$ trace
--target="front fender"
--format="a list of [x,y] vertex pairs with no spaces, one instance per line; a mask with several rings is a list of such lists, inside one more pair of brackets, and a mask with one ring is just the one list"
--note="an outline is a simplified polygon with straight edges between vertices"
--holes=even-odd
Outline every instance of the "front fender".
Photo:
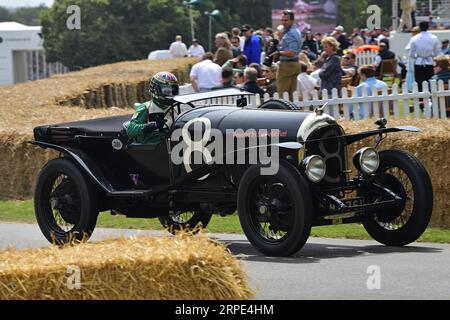
[[40,147],[44,149],[52,149],[62,153],[68,156],[91,180],[93,182],[104,191],[108,193],[114,193],[115,189],[109,181],[105,176],[102,171],[85,153],[80,150],[73,150],[56,145],[48,143],[36,141],[30,141],[29,143]]

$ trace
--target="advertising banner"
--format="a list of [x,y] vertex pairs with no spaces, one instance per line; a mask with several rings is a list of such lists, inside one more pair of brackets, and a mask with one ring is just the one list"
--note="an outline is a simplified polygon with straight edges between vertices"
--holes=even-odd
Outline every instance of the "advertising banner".
[[307,30],[311,30],[314,32],[323,32],[321,33],[331,32],[336,27],[337,11],[336,0],[317,0],[313,1],[305,0],[272,0],[272,19],[273,27],[276,28],[280,23],[283,10],[288,9],[293,10],[295,14],[298,27],[302,31]]

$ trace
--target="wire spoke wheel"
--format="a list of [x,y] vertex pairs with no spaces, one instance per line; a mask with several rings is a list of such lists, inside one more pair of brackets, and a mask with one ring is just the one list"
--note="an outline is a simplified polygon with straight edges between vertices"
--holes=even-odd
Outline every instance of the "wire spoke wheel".
[[279,181],[272,177],[262,177],[255,182],[251,192],[250,209],[252,222],[254,230],[265,240],[274,243],[282,241],[289,231],[292,224],[293,212],[292,200],[284,185]]
[[[401,194],[404,199],[404,204],[403,209],[397,217],[390,221],[386,222],[381,220],[375,214],[375,219],[378,224],[383,228],[390,231],[398,230],[402,228],[407,224],[411,217],[413,212],[415,198],[413,186],[411,181],[406,172],[400,168],[396,167],[385,169],[384,173],[396,178],[402,186]],[[395,192],[399,193],[399,190],[392,190]]]
[[85,241],[90,237],[95,227],[98,215],[97,191],[91,183],[86,178],[75,164],[69,160],[64,158],[60,158],[49,161],[41,171],[36,186],[34,203],[36,219],[42,232],[49,242],[56,244],[72,243],[75,241]]
[[299,251],[304,245],[309,237],[312,224],[312,206],[309,187],[303,177],[295,167],[283,161],[280,165],[278,172],[271,176],[260,175],[262,166],[258,165],[250,167],[243,175],[238,189],[238,209],[239,219],[244,232],[251,244],[262,253],[269,256],[289,256]]
[[48,201],[51,212],[51,218],[50,222],[56,231],[63,233],[69,233],[73,231],[81,216],[81,202],[80,193],[77,187],[69,177],[63,174],[59,174],[54,179]]
[[[415,156],[405,151],[399,150],[385,150],[380,153],[380,172],[376,178],[376,183],[394,192],[400,199],[396,204],[382,209],[375,213],[369,213],[363,224],[366,230],[376,241],[389,246],[405,246],[418,240],[425,231],[430,221],[433,208],[433,187],[428,173],[424,167]],[[375,202],[386,200],[385,196],[377,195],[375,190],[374,196],[371,200]]]
[[173,221],[179,224],[185,224],[187,223],[194,217],[195,213],[196,212],[181,212],[183,213],[178,213],[174,215],[170,215]]
[[168,230],[170,233],[175,234],[180,231],[185,231],[189,232],[198,233],[202,229],[206,228],[211,218],[212,213],[208,212],[198,209],[199,210],[187,211],[179,211],[174,214],[162,217],[159,218],[160,222],[164,228]]

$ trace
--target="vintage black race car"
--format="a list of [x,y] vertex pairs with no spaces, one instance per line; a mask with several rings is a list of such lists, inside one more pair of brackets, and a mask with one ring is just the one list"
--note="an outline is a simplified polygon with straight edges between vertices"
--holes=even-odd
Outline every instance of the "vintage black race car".
[[[289,256],[300,250],[307,240],[313,226],[355,223],[362,223],[370,235],[379,242],[392,246],[402,246],[416,241],[427,228],[433,209],[433,192],[429,175],[418,159],[406,151],[394,150],[376,151],[388,132],[420,131],[415,127],[386,128],[386,120],[380,119],[373,131],[347,136],[342,127],[321,108],[309,113],[297,111],[295,105],[279,100],[270,100],[256,109],[245,105],[249,94],[233,89],[202,94],[187,95],[174,98],[173,105],[165,114],[169,124],[161,132],[161,142],[154,145],[141,145],[128,138],[123,126],[132,115],[38,127],[34,131],[34,145],[59,151],[60,157],[46,164],[39,176],[35,193],[35,213],[42,232],[50,242],[59,243],[90,236],[95,227],[99,212],[107,211],[133,218],[157,218],[171,231],[207,226],[213,213],[224,216],[237,212],[244,232],[252,245],[266,256]],[[373,145],[360,150],[348,161],[347,146],[370,136],[375,137]],[[260,154],[265,154],[279,167],[272,174],[262,174],[270,166]],[[234,100],[235,105],[200,103],[215,98]],[[197,152],[204,152],[200,163],[193,160]],[[216,147],[213,151],[205,149],[215,143]],[[221,138],[232,143],[218,143]],[[186,148],[179,148],[184,140]]]

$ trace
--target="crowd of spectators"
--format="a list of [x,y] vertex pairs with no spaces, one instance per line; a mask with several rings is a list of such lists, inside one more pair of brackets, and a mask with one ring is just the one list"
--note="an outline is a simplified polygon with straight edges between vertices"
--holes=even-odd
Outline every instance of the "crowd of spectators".
[[[342,26],[338,26],[329,34],[315,33],[310,30],[299,32],[293,11],[286,10],[283,14],[281,23],[276,29],[266,28],[255,30],[248,24],[217,34],[215,38],[215,53],[206,53],[198,41],[194,40],[189,50],[181,41],[181,37],[177,37],[176,42],[170,46],[174,56],[189,56],[200,57],[201,61],[192,68],[191,79],[195,91],[200,92],[222,88],[239,88],[260,95],[267,93],[272,97],[277,91],[281,96],[287,91],[292,99],[293,92],[299,90],[299,95],[310,97],[314,89],[331,91],[336,88],[340,92],[343,87],[349,85],[356,87],[359,96],[365,91],[370,94],[373,87],[379,90],[389,85],[383,81],[383,63],[389,61],[395,61],[395,65],[400,71],[396,75],[402,81],[412,82],[416,81],[421,89],[422,83],[433,79],[450,81],[449,61],[450,49],[448,40],[440,41],[428,31],[430,25],[427,20],[411,30],[411,40],[406,49],[408,53],[408,62],[400,58],[390,48],[390,29],[369,30],[358,28],[353,29],[350,36]],[[372,65],[358,66],[357,55],[365,50],[378,53]],[[344,84],[344,78],[352,80]]]

